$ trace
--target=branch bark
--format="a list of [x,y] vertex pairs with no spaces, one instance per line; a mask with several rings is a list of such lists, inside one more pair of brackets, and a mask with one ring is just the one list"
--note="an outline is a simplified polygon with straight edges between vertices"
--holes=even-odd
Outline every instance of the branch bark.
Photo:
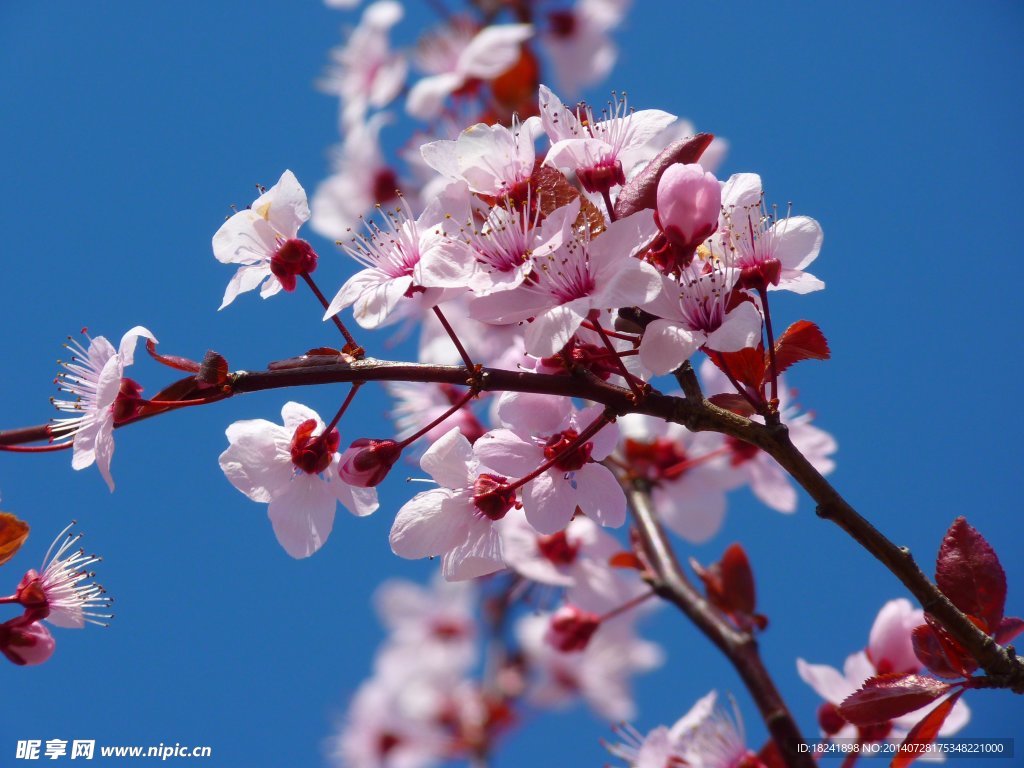
[[[794,446],[784,424],[765,425],[730,412],[696,396],[699,389],[690,377],[683,378],[694,397],[675,397],[652,391],[637,405],[629,389],[612,385],[585,371],[569,375],[553,375],[482,367],[475,376],[464,367],[399,362],[371,359],[344,361],[335,356],[313,356],[272,363],[267,370],[253,372],[239,371],[231,376],[227,391],[216,390],[216,400],[242,393],[297,386],[375,381],[403,381],[444,383],[477,387],[482,391],[519,391],[579,398],[602,404],[618,415],[635,412],[681,424],[692,431],[714,431],[746,441],[770,454],[816,502],[819,517],[834,522],[893,573],[917,599],[924,610],[934,615],[956,640],[968,650],[991,677],[1013,692],[1024,695],[1024,663],[1011,648],[1002,648],[958,610],[921,571],[908,549],[894,544],[860,514],[833,487]],[[46,425],[0,432],[0,446],[9,446],[49,439]],[[125,426],[141,419],[134,419],[118,425]]]
[[816,764],[809,752],[800,752],[797,746],[804,743],[800,731],[760,657],[757,641],[752,634],[735,629],[695,588],[681,568],[664,531],[651,506],[649,489],[638,483],[628,491],[628,497],[647,562],[652,571],[648,579],[657,594],[677,606],[726,657],[738,672],[759,711],[779,754],[791,768],[814,768]]

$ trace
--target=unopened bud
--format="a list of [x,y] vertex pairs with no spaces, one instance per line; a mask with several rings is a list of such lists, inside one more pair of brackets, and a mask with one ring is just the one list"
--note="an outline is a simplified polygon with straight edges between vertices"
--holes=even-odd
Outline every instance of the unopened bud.
[[817,713],[818,722],[823,732],[826,736],[835,736],[843,727],[847,725],[847,721],[841,715],[837,706],[829,702],[825,702],[819,706]]
[[710,173],[705,172],[699,164],[680,164],[676,163],[665,170],[659,182],[656,195],[658,224],[668,241],[674,254],[671,267],[680,268],[689,264],[697,247],[716,231],[721,210],[721,190],[718,180]]
[[291,462],[297,467],[308,474],[318,474],[326,470],[330,465],[339,446],[340,436],[337,429],[333,428],[325,435],[312,436],[318,425],[315,419],[308,419],[300,424],[296,429],[290,445]]
[[310,244],[303,240],[294,238],[283,242],[271,258],[270,267],[271,271],[280,282],[285,291],[294,291],[296,284],[296,276],[311,273],[316,269],[318,257]]
[[597,615],[580,609],[571,605],[565,605],[553,614],[544,640],[549,644],[562,652],[570,652],[581,651],[586,648],[591,638],[601,624],[601,618]]
[[401,454],[401,448],[395,441],[360,438],[355,441],[342,454],[339,469],[340,476],[347,484],[359,487],[374,487],[384,479]]
[[12,662],[18,665],[35,665],[43,663],[51,657],[55,648],[55,641],[45,626],[36,622],[28,621],[23,617],[17,617],[0,625],[0,651]]

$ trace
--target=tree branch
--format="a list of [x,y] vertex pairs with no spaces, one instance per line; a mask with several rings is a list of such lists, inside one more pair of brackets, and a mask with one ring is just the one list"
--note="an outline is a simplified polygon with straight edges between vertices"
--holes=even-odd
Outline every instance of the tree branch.
[[648,564],[653,570],[648,579],[657,594],[677,606],[726,657],[736,669],[756,704],[773,742],[788,766],[795,768],[813,768],[816,764],[812,756],[797,749],[804,742],[799,729],[760,658],[757,641],[752,634],[735,629],[695,588],[681,569],[666,535],[651,506],[649,491],[644,483],[636,483],[627,493]]
[[[678,423],[693,431],[714,431],[753,444],[773,457],[816,502],[818,516],[835,523],[898,577],[926,611],[933,615],[993,678],[1016,693],[1024,693],[1024,662],[1010,649],[1000,647],[957,609],[920,570],[907,548],[895,545],[854,509],[809,462],[792,443],[784,424],[766,426],[718,407],[704,399],[698,401],[691,382],[685,380],[693,397],[674,397],[653,391],[639,404],[634,403],[631,391],[608,383],[585,371],[570,376],[481,368],[475,381],[468,379],[465,367],[387,361],[368,358],[359,360],[313,355],[272,363],[266,371],[232,373],[225,390],[215,389],[210,401],[237,394],[288,387],[349,382],[402,381],[474,385],[482,391],[520,391],[585,399],[604,405],[616,414],[639,413]],[[50,439],[46,424],[22,429],[0,431],[0,446],[10,446]],[[158,414],[154,413],[118,424],[124,426]]]

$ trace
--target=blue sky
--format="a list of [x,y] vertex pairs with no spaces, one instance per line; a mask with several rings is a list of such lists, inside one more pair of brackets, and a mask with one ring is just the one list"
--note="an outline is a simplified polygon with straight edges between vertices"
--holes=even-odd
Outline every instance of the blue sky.
[[[826,292],[778,303],[782,322],[806,317],[820,323],[832,346],[833,361],[806,364],[793,373],[801,401],[840,442],[835,484],[894,541],[911,547],[927,572],[946,526],[963,513],[1001,553],[1010,584],[1008,613],[1024,614],[1020,491],[1020,298],[1013,277],[1019,251],[1024,9],[1017,3],[697,4],[638,2],[620,36],[623,54],[608,88],[626,89],[634,106],[665,108],[729,139],[732,149],[721,172],[758,171],[772,199],[822,221],[826,243],[814,271],[828,283]],[[325,150],[335,139],[335,104],[312,87],[346,17],[317,3],[224,2],[216,3],[5,4],[0,10],[0,144],[6,149],[1,212],[5,268],[0,290],[7,319],[0,422],[4,428],[45,421],[61,340],[82,327],[114,338],[137,323],[153,329],[165,351],[196,357],[215,348],[236,368],[252,369],[334,339],[307,296],[243,297],[225,312],[215,312],[231,271],[211,258],[210,237],[227,214],[290,167],[310,191],[326,172]],[[320,765],[322,741],[369,667],[380,632],[368,604],[372,587],[388,575],[426,579],[430,566],[397,560],[387,546],[390,515],[407,493],[399,482],[385,488],[381,512],[361,521],[340,513],[330,542],[316,558],[295,563],[276,544],[263,510],[232,489],[216,466],[226,425],[239,418],[276,418],[285,399],[296,398],[329,415],[339,392],[264,393],[151,421],[118,435],[113,496],[94,471],[73,473],[66,455],[0,456],[2,506],[34,524],[30,543],[2,573],[12,586],[72,516],[80,521],[90,547],[105,555],[100,577],[116,598],[117,620],[108,630],[56,631],[58,654],[40,669],[0,666],[0,689],[8,692],[0,739],[4,765],[20,738],[87,738],[110,744],[192,743],[213,746],[212,766]],[[837,529],[816,519],[805,498],[797,515],[782,518],[742,494],[732,497],[725,530],[707,546],[680,551],[710,561],[732,540],[744,542],[757,572],[762,608],[773,621],[762,642],[765,659],[806,733],[813,732],[817,699],[795,674],[795,657],[837,665],[862,645],[879,606],[904,592],[898,583]],[[711,687],[735,692],[755,745],[764,733],[734,674],[679,616],[664,608],[647,628],[670,651],[667,666],[639,683],[641,729],[674,720]],[[609,759],[596,741],[610,732],[580,708],[564,715],[529,716],[494,765],[601,765]],[[1007,737],[1024,721],[1024,701],[1001,691],[967,697],[975,715],[964,736]],[[377,394],[343,425],[343,439],[386,432],[386,401]],[[352,269],[318,240],[320,279],[330,293]],[[168,378],[145,363],[137,371],[151,394]],[[399,27],[410,38],[426,16],[420,9]],[[557,756],[551,743],[566,743],[571,732],[572,756]]]

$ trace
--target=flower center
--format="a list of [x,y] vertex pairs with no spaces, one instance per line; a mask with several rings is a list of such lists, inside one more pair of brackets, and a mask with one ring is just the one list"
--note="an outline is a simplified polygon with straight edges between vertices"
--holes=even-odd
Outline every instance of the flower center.
[[473,488],[474,493],[473,498],[474,505],[487,518],[494,521],[501,520],[515,504],[516,493],[514,489],[507,484],[507,478],[487,473],[483,473],[475,480]]
[[317,265],[317,255],[310,244],[303,240],[293,238],[283,242],[271,258],[270,267],[271,271],[280,282],[285,291],[294,291],[297,276],[313,272]]
[[691,465],[685,452],[679,444],[666,438],[658,438],[652,442],[643,442],[627,439],[624,445],[624,453],[631,470],[638,475],[652,482],[677,480],[686,473]]
[[308,474],[318,474],[324,471],[331,464],[333,457],[339,446],[340,436],[337,429],[333,428],[324,436],[312,436],[318,425],[316,419],[308,419],[298,426],[291,441],[290,450],[292,463],[299,469]]
[[[554,466],[561,470],[568,472],[579,470],[590,461],[593,443],[589,441],[572,449],[562,455],[555,461]],[[568,448],[578,438],[578,431],[570,429],[556,434],[549,438],[545,444],[544,455],[547,460],[553,459]]]
[[579,543],[570,543],[564,530],[550,535],[542,535],[537,537],[537,546],[540,554],[555,565],[570,565],[575,561],[580,547]]

